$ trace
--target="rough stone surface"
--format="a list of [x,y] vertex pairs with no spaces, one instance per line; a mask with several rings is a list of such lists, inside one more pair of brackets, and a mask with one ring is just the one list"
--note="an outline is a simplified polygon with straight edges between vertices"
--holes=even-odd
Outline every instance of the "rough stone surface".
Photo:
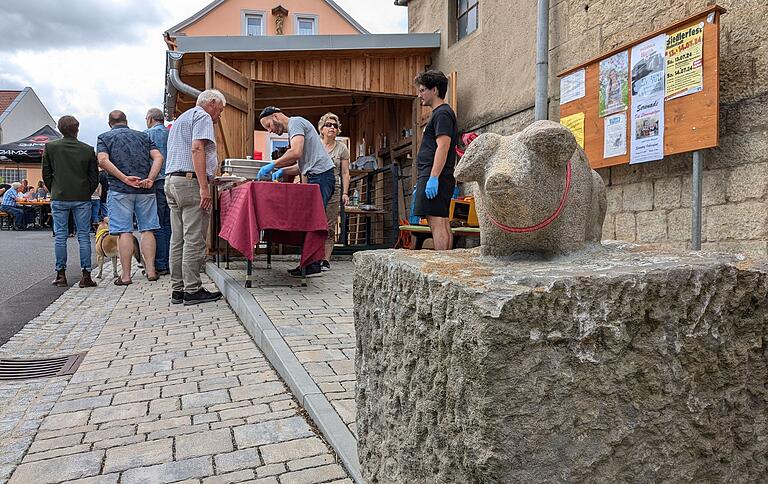
[[[580,249],[587,243],[600,242],[607,203],[603,179],[590,168],[585,154],[578,146],[571,132],[560,124],[548,121],[537,121],[516,135],[503,137],[495,134],[484,134],[473,141],[456,167],[455,176],[458,181],[476,183],[475,198],[481,233],[482,254],[503,256],[518,252],[564,253]],[[551,218],[559,206],[566,187],[566,165],[571,160],[571,184],[562,212],[548,226],[529,232],[511,232],[500,227],[522,228],[533,227]]]
[[756,482],[768,475],[768,341],[768,264],[734,256],[681,253],[655,254],[637,247],[614,244],[544,261],[483,257],[478,249],[443,252],[376,251],[357,254],[354,284],[359,455],[367,483],[534,482]]

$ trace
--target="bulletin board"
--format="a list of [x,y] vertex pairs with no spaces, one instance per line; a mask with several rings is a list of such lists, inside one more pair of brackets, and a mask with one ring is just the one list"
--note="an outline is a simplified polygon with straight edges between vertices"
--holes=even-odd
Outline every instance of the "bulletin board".
[[[626,112],[626,155],[604,157],[605,125],[606,117],[601,117],[599,96],[600,86],[599,74],[601,61],[626,51],[632,66],[632,48],[663,34],[670,35],[686,27],[697,25],[703,22],[704,28],[702,43],[703,82],[701,91],[664,101],[663,148],[664,156],[715,147],[719,145],[719,78],[720,16],[727,11],[720,6],[714,5],[690,17],[631,42],[582,64],[570,68],[558,74],[560,78],[584,69],[584,96],[560,106],[561,119],[576,115],[583,113],[584,149],[592,167],[599,168],[630,163],[632,121],[630,122],[632,106],[632,89],[629,89],[629,107]],[[630,72],[629,79],[630,86],[632,81]]]

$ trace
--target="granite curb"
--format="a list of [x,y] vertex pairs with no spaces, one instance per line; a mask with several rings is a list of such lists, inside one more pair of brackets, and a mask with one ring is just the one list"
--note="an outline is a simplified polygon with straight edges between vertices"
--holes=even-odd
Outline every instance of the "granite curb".
[[246,288],[214,263],[207,263],[206,272],[226,298],[230,306],[242,322],[248,332],[290,389],[333,448],[354,481],[359,484],[363,484],[360,464],[357,452],[357,441],[313,379],[305,369],[259,304]]

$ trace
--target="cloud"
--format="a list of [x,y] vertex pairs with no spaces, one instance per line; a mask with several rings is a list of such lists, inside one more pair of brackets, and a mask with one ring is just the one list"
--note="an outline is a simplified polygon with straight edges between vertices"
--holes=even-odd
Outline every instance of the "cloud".
[[144,27],[154,24],[167,15],[163,5],[149,1],[136,2],[129,0],[108,1],[98,0],[79,0],[63,2],[59,0],[4,0],[0,17],[0,30],[3,34],[0,51],[11,51],[17,49],[41,49],[101,45],[101,46],[133,42],[138,39]]
[[[12,31],[13,35],[4,35],[1,43],[0,89],[20,89],[31,85],[56,121],[63,114],[75,115],[80,122],[80,140],[95,146],[97,135],[107,130],[107,115],[113,109],[120,109],[127,113],[130,127],[143,130],[146,110],[151,107],[162,107],[165,76],[165,46],[162,35],[165,30],[187,18],[208,4],[212,0],[77,0],[66,2],[59,0],[0,0],[2,7],[0,18],[0,32]],[[334,0],[372,33],[394,33],[407,31],[407,8],[393,6],[393,0]]]

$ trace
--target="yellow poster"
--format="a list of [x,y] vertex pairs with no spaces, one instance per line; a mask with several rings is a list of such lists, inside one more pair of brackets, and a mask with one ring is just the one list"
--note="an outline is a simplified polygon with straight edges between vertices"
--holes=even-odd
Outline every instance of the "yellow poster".
[[573,134],[579,146],[584,150],[584,137],[585,113],[581,112],[560,119],[560,123],[569,129]]
[[702,91],[703,87],[703,61],[702,56],[704,23],[702,22],[673,33],[667,37],[666,54],[666,81],[665,96],[668,100]]

